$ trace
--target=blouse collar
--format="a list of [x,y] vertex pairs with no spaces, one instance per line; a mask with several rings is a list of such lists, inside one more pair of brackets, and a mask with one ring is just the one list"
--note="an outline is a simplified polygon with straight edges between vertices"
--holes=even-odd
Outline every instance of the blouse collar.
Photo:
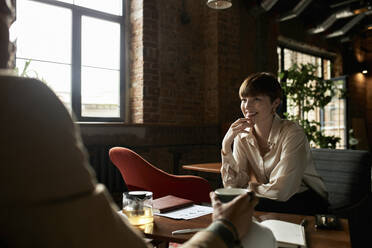
[[[273,120],[272,126],[270,132],[268,140],[268,145],[271,146],[275,145],[279,137],[281,126],[282,119],[276,114],[275,113]],[[246,138],[250,144],[254,145],[255,143],[255,138],[251,131],[251,128],[247,128],[246,131],[248,131],[248,133],[244,133],[239,136],[242,138]]]
[[282,119],[278,116],[280,115],[275,114],[273,120],[272,126],[270,132],[268,140],[268,145],[271,146],[275,145],[279,137],[280,132],[281,128]]

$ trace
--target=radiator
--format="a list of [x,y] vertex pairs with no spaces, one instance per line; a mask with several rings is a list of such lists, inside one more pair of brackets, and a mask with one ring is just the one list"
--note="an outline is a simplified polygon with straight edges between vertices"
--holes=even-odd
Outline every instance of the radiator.
[[112,195],[114,194],[121,193],[128,190],[125,183],[119,171],[112,163],[109,158],[109,149],[113,146],[103,145],[87,145],[86,148],[89,154],[90,163],[94,170],[95,171],[98,182],[104,184]]

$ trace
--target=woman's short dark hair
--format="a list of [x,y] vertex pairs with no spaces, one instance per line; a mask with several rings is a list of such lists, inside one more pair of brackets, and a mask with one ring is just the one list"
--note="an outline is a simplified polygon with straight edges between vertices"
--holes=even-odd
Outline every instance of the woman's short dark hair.
[[272,74],[265,72],[260,72],[252,74],[245,79],[240,87],[239,92],[239,97],[249,97],[261,95],[266,95],[270,97],[271,102],[278,98],[282,99],[282,90],[281,86],[276,77]]

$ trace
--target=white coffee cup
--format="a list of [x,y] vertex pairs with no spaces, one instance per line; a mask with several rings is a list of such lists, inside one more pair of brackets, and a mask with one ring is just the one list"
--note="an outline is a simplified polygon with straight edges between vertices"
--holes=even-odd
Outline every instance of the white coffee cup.
[[225,203],[230,201],[236,197],[242,194],[244,194],[248,192],[252,193],[251,191],[245,188],[234,188],[228,187],[226,188],[219,188],[214,191],[218,198],[221,202]]

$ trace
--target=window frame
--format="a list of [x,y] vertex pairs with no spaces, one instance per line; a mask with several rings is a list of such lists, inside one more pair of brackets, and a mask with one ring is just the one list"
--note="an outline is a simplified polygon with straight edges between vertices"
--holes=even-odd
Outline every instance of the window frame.
[[[125,91],[126,77],[125,72],[126,64],[125,57],[126,59],[125,32],[126,1],[122,0],[122,15],[120,16],[68,3],[52,0],[29,0],[32,1],[47,4],[54,6],[66,8],[71,10],[72,17],[71,64],[71,108],[74,115],[75,121],[80,122],[124,122],[126,112],[125,109],[126,98]],[[81,47],[82,37],[81,28],[82,16],[93,17],[102,20],[118,23],[120,26],[120,53],[119,92],[119,117],[86,117],[81,115],[81,111],[82,107],[81,102],[81,54]]]
[[[345,144],[342,145],[343,149],[350,149],[349,140],[348,130],[350,129],[349,120],[349,101],[347,97],[345,97],[344,100],[345,100],[344,105],[344,114],[345,116],[344,121],[344,125],[345,129],[344,130],[345,140]],[[348,76],[344,75],[336,77],[334,77],[330,78],[331,81],[343,81],[343,88],[347,93],[348,89]],[[323,111],[322,114],[324,115]]]

